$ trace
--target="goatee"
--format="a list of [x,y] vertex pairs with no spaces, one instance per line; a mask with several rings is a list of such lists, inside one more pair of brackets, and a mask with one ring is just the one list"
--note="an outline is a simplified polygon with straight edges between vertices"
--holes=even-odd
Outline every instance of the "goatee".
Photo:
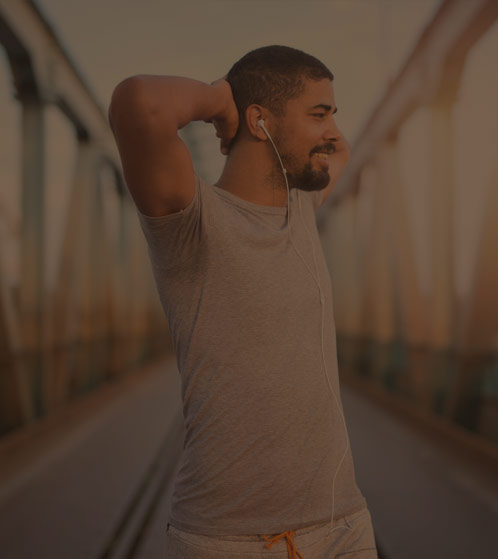
[[311,163],[307,163],[299,173],[294,173],[288,172],[287,176],[288,178],[290,188],[295,188],[306,191],[315,191],[324,189],[328,184],[330,180],[330,176],[327,170],[317,171],[313,169]]

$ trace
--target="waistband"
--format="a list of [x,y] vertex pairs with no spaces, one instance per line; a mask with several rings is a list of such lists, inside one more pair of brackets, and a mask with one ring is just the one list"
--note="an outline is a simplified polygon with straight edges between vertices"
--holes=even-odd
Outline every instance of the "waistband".
[[369,511],[366,507],[358,511],[335,520],[333,526],[328,521],[295,530],[291,530],[277,534],[270,534],[227,536],[210,536],[188,532],[178,529],[172,524],[168,523],[168,529],[171,535],[186,543],[212,551],[231,552],[236,556],[237,553],[264,553],[270,555],[287,551],[288,559],[303,559],[302,553],[328,536],[332,530],[340,529],[351,530],[353,519]]

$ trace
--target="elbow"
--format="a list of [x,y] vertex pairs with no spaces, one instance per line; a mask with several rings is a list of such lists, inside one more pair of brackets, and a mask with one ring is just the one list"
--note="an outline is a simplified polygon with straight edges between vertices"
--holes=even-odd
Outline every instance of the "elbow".
[[112,130],[120,115],[126,115],[132,110],[138,110],[142,111],[146,110],[147,106],[146,98],[143,86],[143,82],[140,75],[136,75],[127,78],[118,83],[115,87],[113,91],[108,109],[108,120]]
[[138,75],[127,78],[117,84],[113,92],[108,110],[108,119],[113,133],[122,121],[131,122],[139,129],[160,129],[165,132],[177,132],[176,120],[170,110],[164,109],[168,104],[165,94],[161,94],[161,98],[158,102],[158,93],[155,89],[155,84],[148,75]]

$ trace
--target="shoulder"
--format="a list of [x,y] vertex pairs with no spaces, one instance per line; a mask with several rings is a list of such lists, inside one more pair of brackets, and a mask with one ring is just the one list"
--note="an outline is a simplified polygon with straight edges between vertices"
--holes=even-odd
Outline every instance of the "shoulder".
[[186,207],[176,212],[161,216],[150,216],[143,213],[136,207],[139,222],[149,248],[149,252],[153,265],[158,268],[168,268],[186,261],[199,251],[204,235],[203,231],[206,221],[202,216],[210,205],[210,186],[205,183],[202,178],[195,174],[194,196]]

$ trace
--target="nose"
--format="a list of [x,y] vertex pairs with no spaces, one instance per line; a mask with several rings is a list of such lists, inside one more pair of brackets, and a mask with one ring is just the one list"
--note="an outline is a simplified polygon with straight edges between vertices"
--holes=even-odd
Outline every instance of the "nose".
[[342,133],[335,122],[334,115],[330,114],[327,120],[327,127],[325,131],[325,137],[327,141],[332,141],[339,142],[342,138]]

